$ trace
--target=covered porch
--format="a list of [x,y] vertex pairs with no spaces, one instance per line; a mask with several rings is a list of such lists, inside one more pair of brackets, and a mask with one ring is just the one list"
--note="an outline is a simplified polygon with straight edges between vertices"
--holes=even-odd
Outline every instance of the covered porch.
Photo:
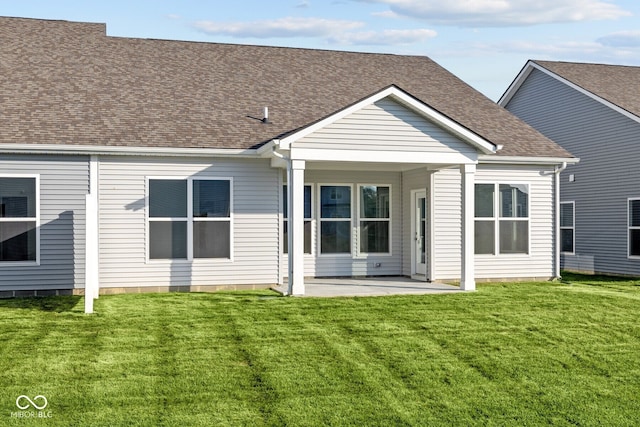
[[[460,247],[454,257],[458,259],[460,290],[475,290],[474,259],[474,195],[476,167],[479,154],[494,154],[499,147],[495,146],[395,87],[390,87],[308,127],[272,141],[261,149],[264,157],[270,157],[272,167],[287,170],[283,175],[285,232],[282,241],[287,250],[281,260],[288,264],[280,282],[283,293],[290,295],[307,295],[325,291],[332,294],[370,291],[383,295],[387,290],[396,293],[450,291],[451,287],[427,283],[435,280],[433,262],[434,247],[441,244]],[[437,241],[431,238],[421,260],[418,243],[426,244],[433,218],[424,211],[432,205],[433,175],[442,170],[458,170],[460,176],[455,193],[455,216],[460,218],[455,238],[448,236],[449,241]],[[389,279],[360,281],[352,283],[344,280],[304,279],[308,277],[377,276],[405,276],[388,285]],[[305,240],[305,232],[316,237]],[[409,251],[412,267],[408,273]],[[367,211],[369,203],[374,207]]]

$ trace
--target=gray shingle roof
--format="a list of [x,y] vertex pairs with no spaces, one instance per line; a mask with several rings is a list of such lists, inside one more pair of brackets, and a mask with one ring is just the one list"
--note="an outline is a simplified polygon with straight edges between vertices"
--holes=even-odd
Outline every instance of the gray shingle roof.
[[[499,156],[571,157],[569,153],[426,57],[160,40],[106,37],[106,25],[16,18],[0,18],[0,143],[97,145],[148,147],[223,148],[255,148],[278,136],[308,125],[388,86],[395,85],[489,141],[504,146]],[[259,120],[264,106],[269,106],[271,123],[265,126]]]
[[537,61],[533,62],[589,92],[600,97],[621,108],[635,115],[640,117],[640,95],[637,90],[640,85],[640,67],[600,64],[545,61]]

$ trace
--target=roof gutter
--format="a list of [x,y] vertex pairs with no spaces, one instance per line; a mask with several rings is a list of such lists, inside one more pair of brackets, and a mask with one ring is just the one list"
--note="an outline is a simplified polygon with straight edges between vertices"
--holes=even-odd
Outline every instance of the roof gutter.
[[573,164],[578,163],[581,159],[573,157],[568,158],[562,157],[540,157],[518,156],[485,155],[478,155],[478,162],[481,164],[519,164],[523,165],[527,164],[532,165],[552,165]]
[[21,154],[57,154],[80,155],[120,155],[153,156],[194,157],[234,157],[257,158],[261,157],[257,149],[235,149],[213,148],[185,148],[163,147],[142,147],[108,146],[70,145],[54,144],[8,144],[0,143],[0,153]]

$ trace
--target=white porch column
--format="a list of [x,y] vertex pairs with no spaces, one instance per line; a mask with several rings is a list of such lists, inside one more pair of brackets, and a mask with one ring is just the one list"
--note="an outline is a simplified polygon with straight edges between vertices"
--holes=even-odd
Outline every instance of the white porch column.
[[288,285],[288,290],[290,295],[304,295],[305,291],[304,280],[304,178],[305,160],[291,160],[289,165],[288,178],[289,203],[288,204],[288,235],[289,241],[288,260],[289,264]]
[[469,291],[475,290],[474,251],[474,231],[475,201],[475,178],[476,166],[473,164],[465,164],[460,167],[462,179],[462,238],[461,275],[460,290]]

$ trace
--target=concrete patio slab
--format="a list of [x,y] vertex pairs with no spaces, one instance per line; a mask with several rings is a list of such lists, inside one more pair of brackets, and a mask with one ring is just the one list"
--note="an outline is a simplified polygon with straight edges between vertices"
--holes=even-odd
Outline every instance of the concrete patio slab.
[[[413,280],[405,277],[379,277],[375,278],[314,278],[305,280],[305,293],[304,297],[343,297],[366,296],[403,295],[408,294],[429,294],[462,292],[459,287],[440,283],[433,283]],[[286,295],[287,291],[287,284],[272,288],[276,291]]]

